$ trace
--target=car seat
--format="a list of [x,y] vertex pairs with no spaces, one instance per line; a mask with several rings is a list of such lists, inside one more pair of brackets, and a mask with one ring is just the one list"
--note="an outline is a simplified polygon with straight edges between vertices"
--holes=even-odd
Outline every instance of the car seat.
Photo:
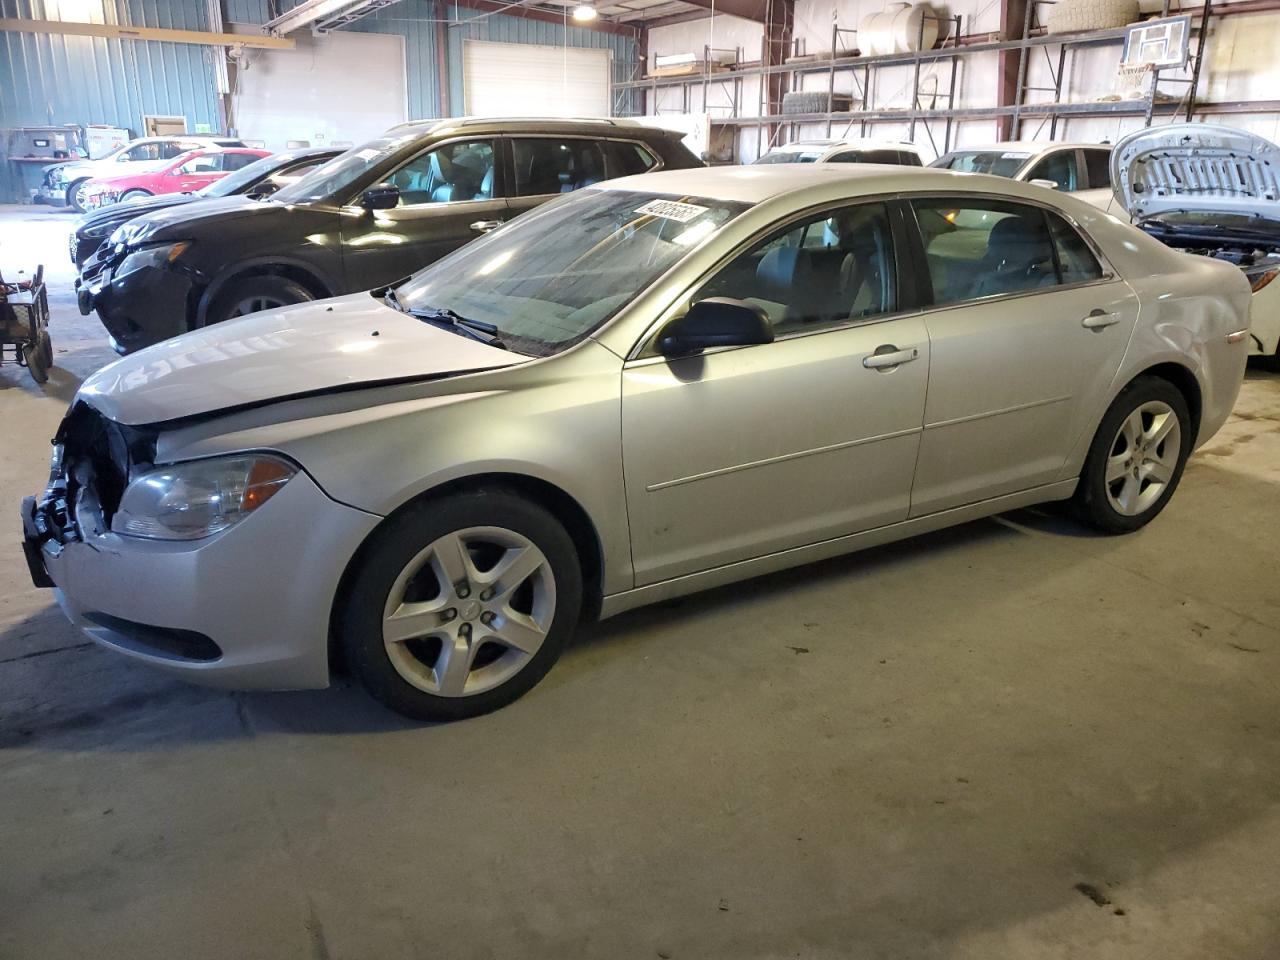
[[978,273],[973,295],[979,297],[1016,292],[1055,284],[1057,280],[1052,244],[1043,218],[1014,215],[1001,220],[993,227],[988,236],[986,254],[978,265]]

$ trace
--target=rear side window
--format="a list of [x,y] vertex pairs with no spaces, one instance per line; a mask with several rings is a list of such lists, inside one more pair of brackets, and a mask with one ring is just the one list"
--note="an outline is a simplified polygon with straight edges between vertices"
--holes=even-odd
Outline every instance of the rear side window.
[[918,154],[907,151],[899,151],[899,162],[901,165],[914,166],[923,166],[922,162]]
[[1047,217],[1058,262],[1058,266],[1062,284],[1073,284],[1099,280],[1103,275],[1102,267],[1079,232],[1062,218],[1050,212]]
[[1043,209],[1016,203],[973,198],[929,199],[913,201],[929,269],[934,304],[941,305],[993,296],[1027,292],[1058,285],[1054,246]]
[[1107,188],[1111,186],[1110,169],[1109,163],[1110,159],[1110,152],[1105,150],[1086,149],[1084,153],[1089,185],[1092,188]]
[[571,192],[605,180],[604,158],[600,143],[592,140],[545,137],[512,140],[516,177],[516,196],[533,196]]
[[223,169],[227,171],[233,171],[238,170],[256,161],[260,158],[252,154],[227,153],[223,155]]
[[657,158],[644,146],[638,143],[630,142],[613,142],[608,145],[611,152],[612,169],[616,171],[616,176],[624,176],[641,174],[654,168],[658,163]]

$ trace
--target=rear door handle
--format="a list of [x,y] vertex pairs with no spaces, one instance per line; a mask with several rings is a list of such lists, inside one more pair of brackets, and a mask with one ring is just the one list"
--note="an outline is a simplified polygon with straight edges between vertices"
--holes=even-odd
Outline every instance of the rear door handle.
[[876,352],[863,358],[862,365],[869,369],[880,369],[891,368],[916,359],[919,355],[919,350],[915,348],[900,349],[892,345],[885,345],[877,348]]
[[469,225],[471,230],[482,233],[486,233],[495,229],[503,224],[503,220],[478,220]]
[[1082,326],[1088,329],[1096,330],[1104,328],[1118,323],[1120,319],[1117,315],[1095,308],[1082,321]]

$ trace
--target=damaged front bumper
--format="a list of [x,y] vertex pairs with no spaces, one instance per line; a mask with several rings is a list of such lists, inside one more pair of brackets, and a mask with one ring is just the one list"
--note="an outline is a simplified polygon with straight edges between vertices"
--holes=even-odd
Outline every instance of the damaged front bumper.
[[[332,501],[305,472],[299,472],[267,504],[233,528],[197,541],[165,541],[119,535],[109,529],[113,497],[118,504],[119,464],[102,462],[103,440],[115,444],[115,455],[144,456],[155,448],[153,436],[104,420],[79,402],[58,432],[66,463],[54,470],[45,496],[23,501],[24,549],[35,585],[54,588],[62,611],[91,639],[112,650],[197,683],[237,689],[291,689],[327,687],[329,679],[329,618],[338,584],[352,555],[381,518]],[[106,476],[96,476],[95,462]]]

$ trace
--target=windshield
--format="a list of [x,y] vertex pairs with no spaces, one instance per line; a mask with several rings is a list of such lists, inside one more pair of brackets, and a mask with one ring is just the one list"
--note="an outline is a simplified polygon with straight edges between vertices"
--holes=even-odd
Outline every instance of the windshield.
[[255,161],[224,177],[207,185],[196,192],[200,197],[224,197],[238,194],[269,174],[278,167],[287,165],[296,154],[275,154]]
[[934,162],[931,166],[961,172],[982,173],[1009,178],[1013,178],[1030,157],[1030,153],[1022,152],[992,151],[957,151],[945,155]]
[[349,187],[411,140],[415,139],[414,135],[380,137],[345,152],[322,165],[276,193],[271,199],[286,203],[303,203],[319,201]]
[[555,353],[586,337],[729,220],[750,205],[688,196],[672,197],[647,192],[589,189],[527,212],[514,223],[465,246],[412,277],[396,291],[400,307],[411,312],[451,311],[465,319],[493,326],[495,335],[514,351],[541,356]]
[[809,151],[805,152],[795,151],[776,151],[762,156],[755,160],[754,164],[803,163],[814,163],[821,157],[821,151]]

